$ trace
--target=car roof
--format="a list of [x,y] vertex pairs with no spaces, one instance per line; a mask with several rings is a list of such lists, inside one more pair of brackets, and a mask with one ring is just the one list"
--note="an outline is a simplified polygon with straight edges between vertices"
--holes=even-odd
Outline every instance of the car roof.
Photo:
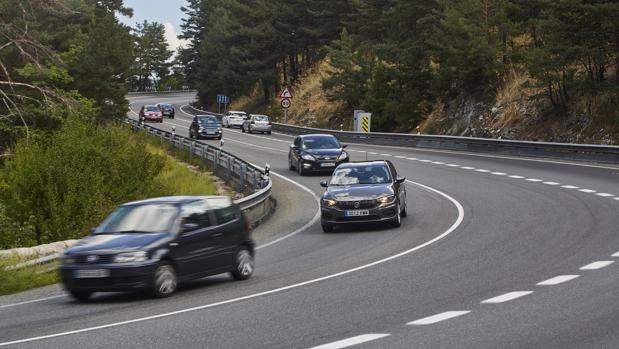
[[167,196],[163,197],[158,197],[135,201],[124,204],[120,206],[148,205],[149,204],[184,204],[189,203],[200,200],[207,199],[214,199],[229,198],[225,196]]
[[231,110],[227,112],[232,113],[238,113],[247,114],[246,112],[242,111],[237,111]]
[[338,168],[344,168],[359,167],[373,165],[378,165],[380,164],[387,165],[387,161],[385,160],[372,160],[368,161],[348,162],[339,165]]
[[333,137],[337,139],[336,137],[330,134],[307,134],[303,135],[300,135],[301,138],[318,137]]

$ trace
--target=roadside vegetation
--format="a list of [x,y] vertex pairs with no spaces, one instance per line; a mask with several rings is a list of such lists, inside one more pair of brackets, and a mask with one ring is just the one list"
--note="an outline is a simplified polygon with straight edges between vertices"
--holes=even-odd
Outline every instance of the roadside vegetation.
[[56,283],[60,280],[57,271],[50,268],[45,269],[39,266],[30,266],[17,269],[10,269],[15,265],[26,262],[31,259],[20,258],[15,256],[0,257],[0,281],[0,296],[14,293],[34,288]]
[[[412,131],[419,126],[426,132],[509,138],[524,136],[549,140],[619,142],[619,40],[619,5],[618,1],[550,0],[457,0],[333,1],[321,0],[297,1],[237,0],[223,1],[190,0],[182,34],[193,43],[180,54],[192,84],[199,90],[200,102],[205,108],[214,105],[216,94],[225,93],[253,112],[276,111],[279,100],[276,95],[284,82],[291,86],[295,95],[290,113],[293,121],[299,124],[326,125],[336,128],[350,120],[354,108],[373,112],[372,129],[376,131]],[[300,92],[315,90],[312,76],[319,78],[322,91],[306,95]],[[328,108],[315,108],[326,100],[337,103]]]

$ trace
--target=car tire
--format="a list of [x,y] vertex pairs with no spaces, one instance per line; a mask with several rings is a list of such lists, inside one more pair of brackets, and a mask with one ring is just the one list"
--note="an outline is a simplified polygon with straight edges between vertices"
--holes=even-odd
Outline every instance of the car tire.
[[253,134],[253,132],[251,126],[249,126],[248,129],[248,133]]
[[189,131],[189,138],[191,139],[195,138],[193,136],[193,133],[191,129]]
[[401,211],[401,216],[402,218],[407,217],[407,201],[405,196],[405,198],[403,208]]
[[177,280],[176,271],[174,267],[169,263],[164,261],[159,264],[156,269],[153,275],[152,287],[151,291],[154,297],[159,298],[163,298],[171,296],[176,290],[177,286]]
[[216,139],[219,140],[223,139],[222,138],[222,136],[220,136]]
[[243,134],[244,133],[246,132],[244,126],[241,126],[241,130]]
[[246,246],[241,246],[235,254],[234,261],[234,268],[230,273],[233,278],[238,281],[245,280],[249,279],[252,275],[255,268],[254,256]]
[[402,216],[401,214],[401,210],[398,206],[396,212],[396,217],[391,221],[391,225],[396,228],[400,227],[401,225],[401,220]]
[[80,291],[69,289],[68,291],[75,300],[82,302],[89,300],[93,292],[89,291]]
[[267,134],[270,135],[271,135],[271,131],[267,131]]
[[303,165],[301,160],[300,159],[296,166],[297,171],[300,176],[304,176],[306,173],[307,172],[303,169]]
[[289,155],[288,160],[288,166],[290,171],[294,171],[295,169],[295,168],[292,161],[291,157]]
[[324,233],[328,233],[333,232],[334,228],[334,225],[326,223],[322,223],[321,225]]

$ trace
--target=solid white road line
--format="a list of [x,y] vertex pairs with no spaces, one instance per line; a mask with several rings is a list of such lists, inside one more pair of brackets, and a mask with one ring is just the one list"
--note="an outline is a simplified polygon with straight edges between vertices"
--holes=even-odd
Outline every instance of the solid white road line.
[[485,301],[483,301],[479,303],[486,304],[492,304],[501,303],[513,300],[530,294],[534,292],[532,291],[516,291],[514,292],[510,292],[499,296],[484,300]]
[[66,297],[66,294],[60,294],[62,295],[57,295],[31,300],[15,303],[3,305],[0,305],[0,309],[5,308],[7,308],[15,306],[27,304],[44,301],[47,300],[54,299],[62,297]]
[[449,200],[456,208],[458,212],[458,216],[452,225],[443,233],[426,242],[399,253],[370,263],[336,273],[298,283],[240,297],[194,307],[138,318],[91,327],[39,336],[0,343],[0,347],[17,344],[37,341],[82,333],[95,331],[108,328],[122,326],[140,322],[163,318],[215,307],[279,293],[324,281],[340,277],[376,266],[410,254],[433,244],[449,235],[457,229],[462,224],[464,217],[464,210],[463,205],[447,194],[426,185],[408,180],[405,181],[407,182],[433,192]]
[[586,265],[578,269],[583,270],[595,270],[603,268],[610,265],[614,263],[614,261],[598,261]]
[[581,275],[560,275],[550,279],[537,283],[537,285],[542,286],[552,286],[560,284],[577,278]]
[[376,340],[391,335],[389,334],[366,334],[362,335],[322,345],[310,348],[311,349],[337,349],[344,348],[363,343]]
[[568,185],[565,185],[561,186],[561,188],[570,189],[576,189],[580,188],[578,186]]
[[413,321],[407,323],[406,325],[428,325],[443,321],[464,315],[472,312],[467,310],[465,311],[449,311],[423,318]]

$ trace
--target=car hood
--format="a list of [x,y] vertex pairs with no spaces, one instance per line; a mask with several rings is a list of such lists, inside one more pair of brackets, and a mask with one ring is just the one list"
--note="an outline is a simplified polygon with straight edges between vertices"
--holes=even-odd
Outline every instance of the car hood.
[[203,128],[218,128],[221,127],[217,124],[213,124],[199,123],[199,126]]
[[159,233],[137,233],[115,234],[94,234],[80,240],[72,247],[67,249],[64,253],[68,254],[76,254],[93,251],[104,250],[130,250],[142,248],[157,242],[171,237],[171,234],[167,232],[163,232]]
[[339,156],[342,152],[342,148],[337,148],[335,149],[307,149],[303,151],[307,153],[316,156]]
[[340,201],[349,201],[375,199],[387,195],[393,195],[394,193],[393,189],[389,183],[387,184],[357,185],[349,186],[329,186],[323,196],[326,199],[334,199]]

